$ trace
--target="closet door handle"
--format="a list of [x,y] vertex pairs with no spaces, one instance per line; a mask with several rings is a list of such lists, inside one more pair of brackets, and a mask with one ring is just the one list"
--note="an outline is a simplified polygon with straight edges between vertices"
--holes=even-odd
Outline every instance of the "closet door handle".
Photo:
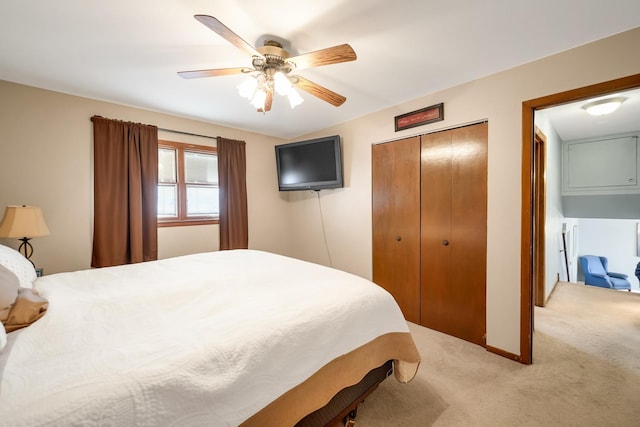
[[449,241],[447,240],[443,240],[442,243],[444,246],[448,246],[449,245]]
[[399,235],[395,237],[395,240],[399,242],[400,241],[402,240],[402,237]]

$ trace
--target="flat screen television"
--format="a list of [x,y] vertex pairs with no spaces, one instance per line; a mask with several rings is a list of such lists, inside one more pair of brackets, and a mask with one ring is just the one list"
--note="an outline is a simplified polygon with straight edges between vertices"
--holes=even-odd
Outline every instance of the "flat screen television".
[[279,145],[275,147],[279,191],[310,190],[316,190],[338,188],[343,188],[343,180],[340,135],[334,135],[315,139]]

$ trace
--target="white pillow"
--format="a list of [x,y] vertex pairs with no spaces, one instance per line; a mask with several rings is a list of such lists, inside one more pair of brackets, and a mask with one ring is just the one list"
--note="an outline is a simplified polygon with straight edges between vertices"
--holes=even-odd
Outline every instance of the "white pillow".
[[32,288],[33,284],[37,277],[37,275],[34,267],[28,259],[24,257],[21,253],[14,249],[4,245],[0,245],[0,264],[15,274],[18,278],[20,282],[20,286],[26,288]]
[[3,311],[11,308],[15,301],[18,295],[20,284],[19,280],[15,274],[0,264],[0,318],[2,318]]
[[7,338],[5,329],[3,324],[0,321],[0,352],[1,354],[3,350],[7,343]]

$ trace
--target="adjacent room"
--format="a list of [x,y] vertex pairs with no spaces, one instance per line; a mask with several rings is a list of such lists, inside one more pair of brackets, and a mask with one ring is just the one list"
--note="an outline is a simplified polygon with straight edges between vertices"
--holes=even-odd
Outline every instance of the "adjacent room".
[[[545,140],[545,202],[546,267],[546,281],[544,297],[548,299],[557,280],[576,282],[613,289],[613,282],[609,279],[602,283],[590,277],[585,278],[585,268],[589,273],[589,264],[584,257],[597,256],[600,260],[592,259],[592,268],[599,268],[605,261],[609,272],[618,272],[619,285],[614,288],[640,293],[640,283],[635,273],[640,257],[637,235],[640,215],[640,196],[637,192],[637,140],[640,133],[637,118],[640,114],[640,90],[633,90],[617,91],[615,96],[601,96],[539,110],[536,114],[536,126]],[[620,104],[611,104],[611,111],[583,114],[589,106],[608,106],[601,102],[612,99]]]
[[[640,415],[640,211],[640,5],[626,0],[522,4],[506,0],[441,2],[373,0],[238,2],[221,1],[95,2],[35,0],[0,4],[0,425],[100,425],[387,426],[636,425]],[[585,107],[618,101],[612,114],[591,116]]]

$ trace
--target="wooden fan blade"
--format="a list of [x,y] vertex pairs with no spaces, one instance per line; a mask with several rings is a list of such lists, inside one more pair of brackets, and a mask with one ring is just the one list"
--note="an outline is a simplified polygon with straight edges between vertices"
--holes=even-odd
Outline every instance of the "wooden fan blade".
[[355,60],[357,58],[356,54],[349,44],[345,44],[340,45],[320,50],[304,54],[290,58],[286,61],[295,63],[297,69],[301,69],[351,61]]
[[242,50],[251,56],[255,56],[262,57],[262,55],[252,46],[214,17],[207,15],[193,15],[197,20],[241,50]]
[[254,70],[244,67],[237,68],[210,69],[201,70],[183,71],[176,73],[181,77],[187,79],[219,76],[235,74],[250,72]]
[[322,100],[327,102],[337,107],[341,105],[346,101],[346,97],[345,97],[306,79],[299,76],[292,76],[292,80],[295,81],[294,85],[299,88]]
[[258,112],[266,112],[271,110],[273,99],[273,92],[267,92],[265,102],[264,109],[257,109]]

